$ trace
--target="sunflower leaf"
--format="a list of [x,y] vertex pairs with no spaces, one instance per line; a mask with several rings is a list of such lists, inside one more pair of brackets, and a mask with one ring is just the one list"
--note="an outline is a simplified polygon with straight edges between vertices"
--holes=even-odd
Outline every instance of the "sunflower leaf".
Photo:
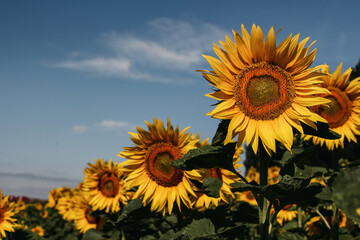
[[219,238],[211,238],[209,237],[215,236],[215,228],[213,224],[210,219],[206,218],[202,218],[204,219],[196,220],[194,221],[179,231],[174,234],[175,235],[173,239],[179,240],[184,239],[195,239],[199,238],[204,239],[221,239]]
[[199,148],[193,149],[188,152],[182,157],[178,159],[171,162],[173,166],[182,170],[190,171],[190,170],[203,168],[207,169],[214,168],[221,168],[226,169],[233,172],[236,172],[233,165],[233,156],[235,152],[235,147],[236,143],[230,143],[224,146],[215,146],[207,145]]
[[341,138],[341,135],[329,129],[329,125],[327,123],[319,122],[315,123],[317,127],[318,131],[313,128],[302,122],[300,122],[302,126],[304,133],[304,134],[311,135],[327,139],[337,139]]
[[228,128],[230,121],[231,120],[221,120],[221,121],[218,126],[217,130],[212,140],[212,141],[211,145],[214,146],[222,145],[223,144],[227,134]]
[[120,215],[117,220],[117,223],[119,223],[123,221],[133,212],[137,210],[142,208],[142,201],[141,203],[140,199],[133,199],[135,200],[131,200],[128,204],[127,203],[124,207]]
[[84,234],[82,238],[82,240],[97,240],[104,239],[104,238],[101,232],[100,232],[95,229],[90,229],[88,230],[87,230]]
[[222,182],[219,178],[215,178],[209,177],[203,180],[203,188],[207,196],[215,198],[219,198],[220,196],[220,190],[222,186]]
[[360,167],[349,170],[345,170],[341,171],[339,175],[335,177],[334,181],[332,185],[333,191],[333,198],[336,205],[341,208],[341,209],[348,217],[357,222],[360,222],[360,215],[356,211],[356,209],[360,209],[360,191],[359,187],[360,183]]

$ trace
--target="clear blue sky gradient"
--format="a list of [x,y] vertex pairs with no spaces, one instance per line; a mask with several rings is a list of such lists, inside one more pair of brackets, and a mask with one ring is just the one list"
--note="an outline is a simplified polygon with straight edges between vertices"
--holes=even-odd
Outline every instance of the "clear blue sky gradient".
[[[358,16],[360,5],[358,1],[174,1],[102,1],[98,0],[58,1],[51,0],[21,1],[1,0],[0,5],[0,188],[6,194],[23,194],[35,197],[45,197],[51,188],[81,181],[86,164],[100,158],[122,161],[116,154],[124,147],[133,145],[127,132],[135,130],[135,126],[145,127],[144,120],[152,121],[153,116],[166,120],[168,116],[172,123],[181,127],[191,126],[190,132],[199,133],[202,138],[212,137],[219,121],[206,116],[215,101],[203,95],[212,91],[197,69],[210,69],[208,64],[201,54],[216,56],[212,50],[212,42],[224,41],[226,33],[232,38],[231,30],[239,31],[242,23],[250,31],[252,23],[260,25],[266,35],[270,27],[284,28],[277,36],[278,43],[291,33],[300,33],[300,40],[310,36],[310,42],[317,40],[313,47],[318,49],[314,65],[327,63],[333,72],[342,61],[344,70],[355,65],[360,57],[360,36]],[[37,178],[33,185],[28,183]]]

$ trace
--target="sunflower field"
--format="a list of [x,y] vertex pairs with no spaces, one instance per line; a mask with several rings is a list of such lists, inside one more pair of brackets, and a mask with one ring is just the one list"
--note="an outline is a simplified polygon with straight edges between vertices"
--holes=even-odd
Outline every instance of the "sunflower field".
[[360,148],[357,143],[360,138],[360,66],[343,71],[341,62],[332,73],[329,66],[323,65],[311,67],[316,55],[316,49],[309,51],[314,42],[307,45],[309,38],[302,39],[291,34],[280,43],[275,42],[277,33],[272,27],[265,38],[260,26],[253,25],[250,34],[242,24],[240,33],[233,31],[233,40],[226,35],[226,41],[212,47],[217,57],[203,56],[209,62],[210,70],[198,70],[214,90],[205,96],[215,99],[214,108],[207,115],[220,120],[212,139],[200,139],[200,133],[189,133],[189,127],[182,129],[155,117],[150,121],[145,121],[147,129],[137,127],[135,132],[128,132],[133,145],[120,148],[119,159],[96,159],[84,167],[83,180],[74,189],[66,186],[50,190],[47,201],[5,195],[0,190],[0,239],[81,239],[85,240],[106,239],[112,240],[153,239],[339,239],[360,239]]

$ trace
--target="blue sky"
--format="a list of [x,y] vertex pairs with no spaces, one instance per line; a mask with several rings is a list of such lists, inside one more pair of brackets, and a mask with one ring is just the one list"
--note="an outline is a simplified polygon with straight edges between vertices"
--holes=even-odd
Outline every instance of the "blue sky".
[[97,0],[59,1],[50,0],[20,1],[0,0],[0,188],[5,194],[28,195],[34,197],[46,197],[49,189],[63,185],[74,185],[83,178],[83,171],[87,163],[99,158],[123,161],[116,154],[124,147],[133,145],[127,131],[135,131],[135,126],[145,127],[144,120],[151,121],[153,117],[165,119],[169,117],[172,123],[183,128],[191,125],[190,132],[200,132],[201,138],[211,138],[219,121],[204,115],[212,109],[213,100],[203,95],[212,91],[197,69],[210,69],[202,54],[215,55],[212,50],[212,43],[225,39],[225,35],[231,36],[231,30],[239,31],[242,23],[250,31],[252,23],[258,24],[266,34],[271,26],[284,29],[276,36],[278,43],[291,33],[300,33],[300,40],[310,36],[310,41],[317,40],[313,47],[318,49],[314,65],[325,63],[331,66],[333,72],[342,61],[344,70],[355,65],[360,57],[360,34],[358,22],[359,2],[355,1],[247,1],[104,1]]

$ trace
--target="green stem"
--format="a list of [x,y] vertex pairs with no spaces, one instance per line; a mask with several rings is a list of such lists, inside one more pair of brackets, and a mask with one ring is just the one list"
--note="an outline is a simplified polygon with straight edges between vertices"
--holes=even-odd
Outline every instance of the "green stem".
[[317,213],[322,219],[329,230],[331,230],[331,228],[327,220],[326,219],[321,213],[318,208],[318,206],[315,210]]
[[[338,240],[339,238],[339,210],[335,204],[333,204],[333,219],[331,229],[331,239],[334,240]],[[340,152],[339,154],[339,149],[334,149],[332,153],[333,153],[332,164],[333,162],[333,171],[336,173],[340,172],[339,171],[339,158]]]
[[301,206],[298,206],[297,210],[298,212],[297,218],[298,222],[298,228],[302,229],[302,210]]
[[[259,216],[260,230],[261,240],[265,240],[269,239],[269,217],[267,213],[268,207],[268,203],[267,199],[263,196],[260,196],[259,207]],[[267,186],[268,184],[268,174],[269,160],[269,156],[263,146],[261,142],[259,144],[259,149],[260,171],[260,185],[263,186]]]

